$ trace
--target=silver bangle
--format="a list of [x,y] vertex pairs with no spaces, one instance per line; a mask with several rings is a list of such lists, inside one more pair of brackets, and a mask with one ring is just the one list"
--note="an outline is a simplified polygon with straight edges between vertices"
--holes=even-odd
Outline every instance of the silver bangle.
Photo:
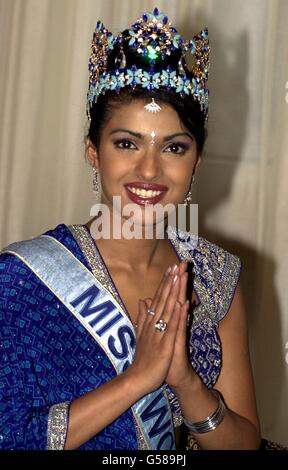
[[192,433],[206,433],[216,429],[222,421],[225,415],[226,411],[226,406],[221,397],[220,393],[216,390],[212,390],[213,394],[217,396],[219,401],[217,408],[214,413],[202,421],[198,422],[191,422],[183,419],[184,423],[187,427]]

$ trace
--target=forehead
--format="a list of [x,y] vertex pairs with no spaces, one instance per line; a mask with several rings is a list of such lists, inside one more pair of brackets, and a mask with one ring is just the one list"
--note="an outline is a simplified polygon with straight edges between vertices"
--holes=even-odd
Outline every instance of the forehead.
[[152,99],[146,100],[140,100],[136,99],[129,103],[125,103],[119,104],[114,108],[106,125],[105,130],[109,131],[114,127],[119,127],[120,123],[122,128],[127,128],[127,129],[145,132],[145,131],[150,132],[152,130],[167,134],[179,131],[184,132],[186,129],[174,108],[170,105],[155,101],[162,109],[158,112],[154,113],[145,109],[145,106],[152,101]]

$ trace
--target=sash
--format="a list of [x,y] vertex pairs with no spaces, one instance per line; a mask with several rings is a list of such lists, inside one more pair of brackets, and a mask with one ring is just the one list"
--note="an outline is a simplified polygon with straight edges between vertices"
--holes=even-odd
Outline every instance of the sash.
[[[135,351],[136,342],[133,327],[128,317],[110,293],[78,259],[63,245],[52,236],[42,235],[31,240],[13,243],[1,252],[12,253],[22,260],[55,295],[86,329],[101,347],[113,366],[117,374],[121,374],[124,370],[132,364]],[[142,398],[132,406],[133,413],[146,441],[148,449],[167,450],[175,449],[173,423],[169,403],[162,387]]]

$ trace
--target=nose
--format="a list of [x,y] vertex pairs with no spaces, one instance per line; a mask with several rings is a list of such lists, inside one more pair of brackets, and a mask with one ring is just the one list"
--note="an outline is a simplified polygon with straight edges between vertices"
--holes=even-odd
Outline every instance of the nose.
[[136,167],[136,174],[139,179],[147,181],[151,181],[157,178],[161,173],[161,165],[159,157],[156,150],[152,145],[151,148],[147,149],[140,157]]

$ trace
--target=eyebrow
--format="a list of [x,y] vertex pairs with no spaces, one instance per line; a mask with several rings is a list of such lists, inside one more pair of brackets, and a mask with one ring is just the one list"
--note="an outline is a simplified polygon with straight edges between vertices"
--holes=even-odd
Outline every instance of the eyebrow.
[[165,142],[172,139],[176,137],[186,136],[190,138],[190,139],[194,141],[194,138],[192,134],[188,132],[184,132],[182,133],[177,133],[170,135],[167,136],[163,139]]
[[[122,128],[118,128],[111,131],[110,135],[120,132],[128,133],[129,134],[139,139],[143,139],[145,137],[140,133],[134,132],[130,130]],[[184,132],[180,133],[177,133],[166,136],[163,139],[164,142],[166,142],[176,137],[184,136],[188,137],[192,140],[194,141],[195,140],[192,134],[188,132]]]
[[143,135],[139,133],[131,131],[132,130],[129,130],[121,128],[118,128],[111,131],[110,135],[120,132],[124,132],[129,134],[139,139],[143,139]]

